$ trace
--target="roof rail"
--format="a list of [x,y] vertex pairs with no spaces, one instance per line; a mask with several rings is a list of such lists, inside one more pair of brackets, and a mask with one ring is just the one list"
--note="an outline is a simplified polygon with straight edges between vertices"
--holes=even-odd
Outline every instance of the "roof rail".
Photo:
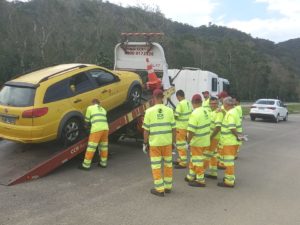
[[47,76],[41,79],[38,83],[44,82],[45,81],[52,77],[61,73],[66,72],[73,70],[77,68],[82,69],[80,68],[84,68],[87,66],[85,65],[79,65],[72,67],[59,71],[49,75],[50,76]]

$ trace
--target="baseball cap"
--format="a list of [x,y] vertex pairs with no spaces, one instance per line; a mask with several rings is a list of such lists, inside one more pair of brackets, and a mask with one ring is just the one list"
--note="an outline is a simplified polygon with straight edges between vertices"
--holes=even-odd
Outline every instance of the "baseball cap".
[[164,95],[162,90],[160,89],[155,89],[153,92],[153,97],[163,97],[163,95]]
[[202,94],[209,94],[209,91],[203,91]]
[[195,94],[194,96],[193,94],[192,101],[192,102],[197,101],[202,101],[202,98],[200,94]]

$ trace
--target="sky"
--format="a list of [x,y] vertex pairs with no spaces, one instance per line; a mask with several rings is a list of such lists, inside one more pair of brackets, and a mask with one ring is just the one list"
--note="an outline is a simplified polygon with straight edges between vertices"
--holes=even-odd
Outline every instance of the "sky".
[[203,25],[208,25],[210,22],[219,26],[225,26],[231,28],[235,28],[248,34],[255,38],[257,37],[270,40],[276,43],[296,38],[300,38],[300,0],[180,0],[150,0],[108,0],[108,1],[125,7],[130,6],[139,6],[143,7],[148,6],[152,8],[157,8],[169,19],[197,27]]

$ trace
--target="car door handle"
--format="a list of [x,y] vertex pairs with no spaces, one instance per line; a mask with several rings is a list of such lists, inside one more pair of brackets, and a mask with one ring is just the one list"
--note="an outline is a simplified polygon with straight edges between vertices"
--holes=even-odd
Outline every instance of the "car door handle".
[[104,93],[108,92],[108,90],[104,90],[100,93]]
[[78,103],[82,101],[81,99],[76,99],[74,102],[74,103]]

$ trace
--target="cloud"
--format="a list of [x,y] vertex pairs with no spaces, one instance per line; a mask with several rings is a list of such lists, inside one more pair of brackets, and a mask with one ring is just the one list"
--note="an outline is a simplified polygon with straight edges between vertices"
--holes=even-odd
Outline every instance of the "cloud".
[[219,24],[238,29],[247,33],[250,33],[253,37],[257,37],[271,40],[275,42],[279,42],[291,39],[300,37],[300,0],[284,0],[286,1],[279,0],[256,0],[256,3],[267,3],[267,10],[278,13],[282,16],[281,17],[265,19],[255,18],[247,21],[237,20],[226,23],[219,21]]
[[148,5],[153,7],[158,6],[161,11],[167,18],[171,18],[174,21],[178,21],[183,23],[187,23],[196,27],[205,24],[207,24],[214,19],[211,16],[211,15],[217,5],[218,5],[217,0],[200,0],[202,1],[196,0],[175,0],[171,1],[153,0],[152,1],[146,0],[109,0],[109,2],[121,5],[126,7],[127,6]]

